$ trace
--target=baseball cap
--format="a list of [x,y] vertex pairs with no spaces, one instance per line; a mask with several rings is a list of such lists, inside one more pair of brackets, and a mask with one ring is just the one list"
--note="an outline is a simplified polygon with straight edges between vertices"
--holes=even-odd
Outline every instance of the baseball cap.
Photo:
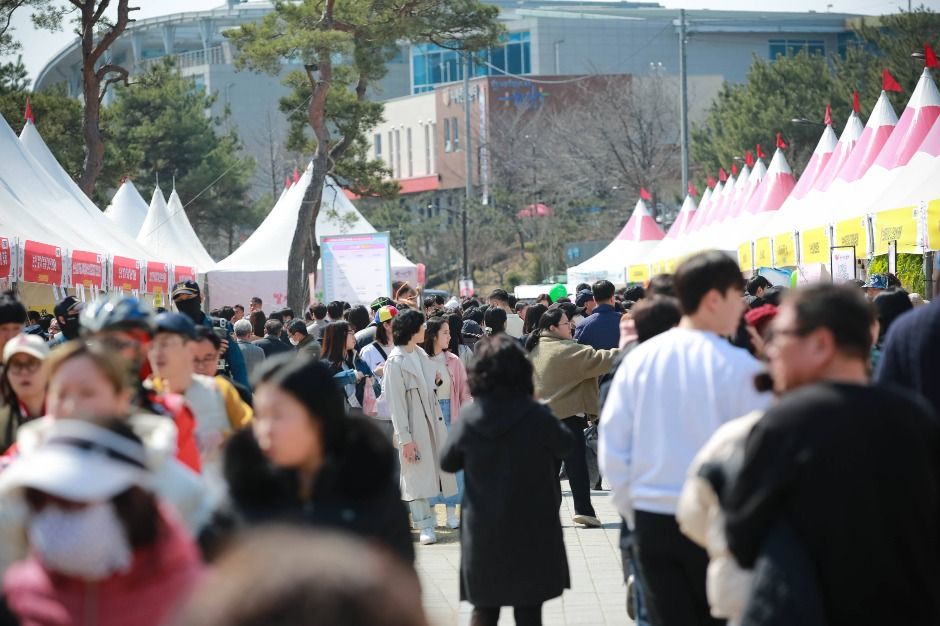
[[380,324],[390,320],[398,315],[398,310],[396,307],[389,305],[383,305],[376,312],[374,318],[375,323]]
[[394,302],[390,298],[384,297],[377,297],[370,305],[370,310],[374,312],[379,310],[380,308],[394,305]]
[[54,308],[54,315],[57,317],[64,317],[79,314],[83,308],[83,304],[75,296],[69,295],[60,301]]
[[594,301],[593,291],[585,289],[578,292],[576,298],[576,303],[575,301],[577,307],[584,307],[587,301]]
[[171,290],[171,296],[173,300],[182,299],[187,299],[200,296],[201,292],[198,284],[192,280],[177,282]]
[[148,487],[150,475],[146,463],[146,451],[140,443],[87,421],[63,419],[54,421],[44,442],[33,451],[18,457],[0,477],[0,494],[6,494],[19,489],[32,488],[54,496],[75,502],[96,502],[110,499],[133,486]]
[[178,313],[166,312],[158,315],[154,318],[154,334],[161,333],[169,333],[178,334],[188,339],[196,340],[196,328],[194,323],[188,316]]
[[306,323],[303,319],[293,319],[288,325],[287,329],[288,333],[301,333],[305,335],[308,334]]
[[888,288],[888,278],[886,274],[871,274],[869,280],[864,284],[865,288],[878,289],[884,290]]
[[27,354],[41,361],[45,360],[49,354],[49,348],[47,344],[40,336],[33,334],[21,334],[8,341],[5,345],[3,352],[3,363],[7,363],[12,356],[16,354]]

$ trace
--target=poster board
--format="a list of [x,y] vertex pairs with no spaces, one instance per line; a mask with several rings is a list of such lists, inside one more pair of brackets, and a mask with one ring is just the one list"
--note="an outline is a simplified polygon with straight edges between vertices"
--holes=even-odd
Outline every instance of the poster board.
[[48,244],[27,240],[23,247],[23,262],[21,266],[20,279],[25,282],[54,285],[61,285],[63,277],[62,256],[61,248]]
[[841,284],[856,279],[856,250],[855,246],[850,245],[848,246],[833,246],[830,250],[832,280],[834,284]]
[[367,305],[377,298],[383,296],[388,297],[391,291],[390,240],[388,232],[376,233],[324,236],[321,241],[324,301],[340,300],[354,304],[362,304]]
[[887,254],[890,242],[896,242],[896,252],[916,254],[921,252],[918,245],[917,230],[917,221],[915,213],[916,206],[879,212],[873,216],[874,228],[874,255]]
[[786,233],[775,236],[773,240],[774,250],[774,267],[791,267],[796,266],[797,262],[796,255],[796,239],[794,233]]
[[74,287],[80,287],[99,290],[102,288],[104,280],[104,260],[101,254],[93,252],[74,250],[71,253],[71,273],[69,284]]
[[628,283],[633,283],[644,284],[650,280],[650,266],[645,264],[640,264],[638,265],[631,265],[627,267],[626,271]]
[[137,260],[120,256],[114,256],[112,259],[112,267],[111,286],[113,289],[133,292],[135,293],[141,291],[142,281],[141,262]]
[[829,263],[830,259],[829,255],[830,245],[828,227],[822,227],[818,228],[805,230],[800,233],[800,242],[801,260],[804,265],[821,264]]

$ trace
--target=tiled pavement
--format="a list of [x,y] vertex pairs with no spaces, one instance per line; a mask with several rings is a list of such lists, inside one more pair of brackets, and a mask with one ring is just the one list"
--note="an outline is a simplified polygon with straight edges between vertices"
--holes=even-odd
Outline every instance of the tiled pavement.
[[[592,501],[604,528],[588,529],[572,524],[573,502],[566,483],[562,482],[563,501],[560,513],[569,563],[572,585],[562,596],[543,605],[543,621],[545,625],[621,626],[634,623],[627,616],[625,608],[625,592],[618,544],[620,520],[611,503],[608,491],[592,491]],[[460,559],[458,531],[451,531],[438,527],[438,544],[427,546],[417,546],[417,567],[422,584],[424,607],[433,626],[465,626],[469,624],[471,605],[459,601],[458,572]],[[500,626],[514,625],[511,608],[503,608]],[[507,528],[507,532],[525,533],[525,523],[518,528]],[[437,506],[439,521],[443,524],[444,506]]]

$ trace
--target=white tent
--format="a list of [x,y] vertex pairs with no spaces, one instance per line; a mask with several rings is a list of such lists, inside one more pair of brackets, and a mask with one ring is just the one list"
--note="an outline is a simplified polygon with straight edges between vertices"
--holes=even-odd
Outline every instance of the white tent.
[[[299,181],[283,194],[262,223],[248,239],[228,257],[220,261],[208,273],[208,296],[214,307],[226,304],[245,303],[253,296],[261,297],[267,308],[286,304],[288,257],[300,205],[311,178],[311,167],[308,167]],[[374,233],[376,229],[367,222],[337,184],[328,178],[324,188],[321,206],[316,225],[318,242],[326,235]],[[417,266],[392,247],[390,253],[391,259],[392,281],[405,280],[414,285],[417,280]]]
[[179,196],[174,188],[167,203],[167,207],[174,232],[177,237],[177,247],[187,254],[178,258],[177,263],[191,265],[200,273],[204,273],[215,266],[215,262],[208,253],[192,227]]
[[84,194],[58,163],[32,123],[26,124],[16,145],[23,147],[19,150],[10,144],[9,138],[17,139],[4,120],[3,127],[4,141],[0,142],[0,148],[4,157],[4,180],[18,198],[45,220],[51,220],[57,229],[71,230],[76,236],[69,236],[67,247],[106,254],[115,254],[134,259],[142,260],[153,256],[150,250],[136,242],[101,212]]
[[148,212],[148,205],[132,182],[127,178],[119,188],[112,198],[111,202],[105,211],[105,215],[119,226],[132,237],[136,238],[139,233]]
[[665,235],[650,213],[644,201],[639,199],[629,219],[616,238],[601,251],[589,259],[567,270],[567,280],[570,284],[608,280],[616,284],[627,284],[627,266],[646,262],[646,257],[654,250]]
[[[685,236],[697,210],[696,204],[691,194],[687,194],[681,207],[676,219],[664,237],[648,255],[642,261],[652,264],[661,261],[667,261],[676,257],[675,251],[678,249],[679,241]],[[702,199],[703,204],[707,201],[710,190],[706,189]]]

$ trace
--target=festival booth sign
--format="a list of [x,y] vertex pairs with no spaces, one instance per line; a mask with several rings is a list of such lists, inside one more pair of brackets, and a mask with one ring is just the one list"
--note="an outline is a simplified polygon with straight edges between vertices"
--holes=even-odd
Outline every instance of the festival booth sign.
[[60,247],[28,240],[23,245],[23,261],[21,265],[20,280],[31,283],[54,285],[62,285],[63,281],[62,252]]
[[829,226],[805,230],[800,233],[800,260],[803,265],[822,264],[827,264],[830,260],[830,255]]
[[196,273],[194,268],[189,266],[175,265],[173,269],[173,284],[175,284],[186,281],[196,281]]
[[855,255],[857,259],[868,258],[870,253],[869,236],[867,224],[869,218],[854,218],[836,223],[833,227],[834,234],[833,241],[833,246],[840,247],[851,247],[855,248]]
[[645,264],[640,264],[638,265],[632,265],[628,266],[626,271],[627,275],[627,283],[646,283],[650,278],[650,266]]
[[153,303],[155,307],[163,307],[167,306],[165,300],[167,294],[169,290],[169,281],[171,277],[170,266],[165,263],[153,261],[148,261],[145,266],[145,290],[147,294],[151,294],[153,299]]
[[767,267],[773,267],[773,249],[771,240],[768,236],[755,240],[754,245],[754,263],[756,268]]
[[738,251],[738,262],[740,267],[743,272],[752,272],[754,268],[753,245],[750,241],[740,245]]
[[940,250],[940,199],[928,201],[926,209],[926,235],[928,248],[932,250]]
[[773,238],[774,262],[774,267],[789,267],[797,265],[796,250],[796,237],[794,233],[779,234]]
[[119,256],[113,256],[111,266],[111,279],[110,284],[113,289],[138,293],[142,290],[142,281],[141,262],[135,259]]
[[896,252],[907,254],[921,254],[923,251],[919,245],[918,228],[919,207],[906,207],[877,213],[872,218],[874,237],[874,255],[887,254],[890,242],[896,241]]
[[85,289],[95,291],[103,288],[105,274],[105,261],[101,254],[93,252],[74,250],[71,253],[70,276],[69,285],[83,293]]
[[0,287],[8,290],[13,274],[13,247],[9,238],[5,237],[0,237]]

